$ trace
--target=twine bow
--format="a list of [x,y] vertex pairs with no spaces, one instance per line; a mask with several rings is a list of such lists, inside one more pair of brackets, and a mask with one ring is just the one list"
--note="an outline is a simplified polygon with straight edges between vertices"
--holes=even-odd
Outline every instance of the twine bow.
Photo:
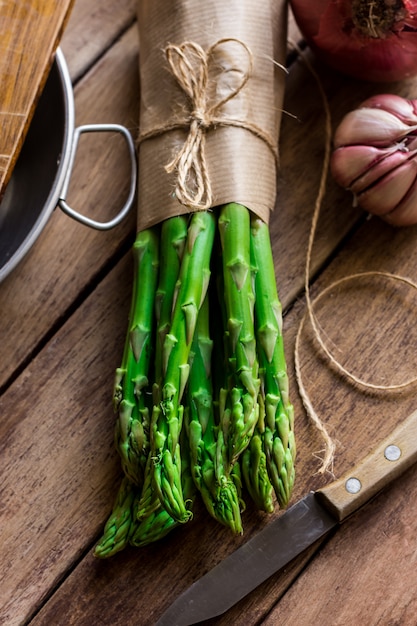
[[[189,118],[189,130],[187,138],[182,147],[174,158],[165,168],[168,173],[177,172],[176,196],[181,203],[200,210],[207,209],[212,205],[212,193],[205,156],[205,140],[207,131],[221,121],[215,116],[219,109],[228,101],[237,95],[245,85],[251,74],[253,63],[251,51],[245,44],[237,40],[222,39],[217,42],[206,51],[199,45],[193,42],[185,42],[179,46],[169,45],[166,49],[166,57],[172,72],[180,86],[188,97],[191,107]],[[208,101],[208,89],[209,67],[215,51],[220,45],[230,41],[236,41],[246,52],[248,59],[248,68],[246,72],[242,73],[240,82],[225,97],[210,105]]]
[[[141,141],[174,129],[183,128],[188,129],[187,137],[183,145],[165,169],[170,174],[177,171],[175,194],[179,202],[192,210],[205,210],[213,206],[213,196],[205,154],[206,133],[217,126],[233,126],[247,129],[266,142],[278,162],[278,153],[271,138],[259,127],[249,121],[231,118],[221,115],[220,110],[224,104],[238,95],[244,87],[252,74],[253,66],[253,56],[248,46],[240,40],[224,37],[205,50],[195,42],[187,41],[178,46],[170,44],[166,47],[165,54],[170,70],[189,101],[189,113],[183,121],[175,121],[159,128],[150,131],[140,137]],[[215,101],[211,94],[209,77],[211,69],[221,69],[215,54],[218,49],[225,44],[237,44],[243,51],[246,62],[244,69],[239,68],[239,77],[233,86],[229,87],[225,96]]]

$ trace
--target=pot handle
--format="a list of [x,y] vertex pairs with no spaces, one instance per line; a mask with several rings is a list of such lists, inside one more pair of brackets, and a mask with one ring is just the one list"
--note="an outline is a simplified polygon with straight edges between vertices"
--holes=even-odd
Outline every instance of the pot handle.
[[[77,127],[74,131],[72,148],[68,167],[67,171],[58,203],[61,209],[68,215],[83,224],[99,230],[108,230],[118,225],[125,217],[129,211],[135,198],[137,177],[137,170],[135,146],[130,132],[124,126],[117,124],[89,124]],[[116,132],[122,134],[127,143],[131,164],[131,176],[130,187],[128,197],[125,203],[117,215],[109,221],[105,222],[96,221],[82,214],[75,210],[67,204],[66,199],[77,150],[78,144],[81,134],[89,132]]]

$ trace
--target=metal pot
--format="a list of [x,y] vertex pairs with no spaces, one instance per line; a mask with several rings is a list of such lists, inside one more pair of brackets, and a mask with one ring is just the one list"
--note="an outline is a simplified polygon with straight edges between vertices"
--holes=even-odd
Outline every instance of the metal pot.
[[[132,206],[136,190],[136,162],[134,141],[129,131],[123,126],[115,124],[92,124],[74,128],[74,102],[72,84],[62,50],[58,49],[49,76],[38,104],[22,149],[0,205],[0,282],[10,273],[29,251],[45,226],[54,209],[58,206],[67,214],[80,222],[96,229],[105,230],[112,228],[121,222]],[[69,206],[65,199],[69,184],[80,135],[87,132],[120,132],[126,140],[131,160],[131,182],[128,198],[116,217],[108,222],[98,222],[83,215]]]

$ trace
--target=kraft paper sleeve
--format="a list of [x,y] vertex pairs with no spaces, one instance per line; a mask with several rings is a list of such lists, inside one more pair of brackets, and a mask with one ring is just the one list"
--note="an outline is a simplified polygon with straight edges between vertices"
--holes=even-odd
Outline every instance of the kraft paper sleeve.
[[[198,141],[190,143],[193,150],[198,143],[196,156],[209,183],[212,207],[229,202],[240,202],[267,222],[275,202],[279,133],[284,93],[287,13],[285,0],[209,0],[139,0],[137,10],[140,48],[139,57],[140,88],[141,92],[138,149],[139,182],[138,187],[138,230],[142,230],[175,215],[187,213],[200,207],[178,201],[177,187],[178,169],[168,172],[166,166],[171,163],[182,149],[192,128],[199,136]],[[167,59],[166,50],[168,46],[181,47],[185,42],[209,54],[205,70],[208,76],[202,80],[202,66],[186,60],[178,65],[186,74],[186,86],[204,82],[204,92],[194,101],[180,83]],[[191,188],[198,184],[196,170],[191,165],[187,180]],[[185,157],[186,164],[190,162],[191,154]]]

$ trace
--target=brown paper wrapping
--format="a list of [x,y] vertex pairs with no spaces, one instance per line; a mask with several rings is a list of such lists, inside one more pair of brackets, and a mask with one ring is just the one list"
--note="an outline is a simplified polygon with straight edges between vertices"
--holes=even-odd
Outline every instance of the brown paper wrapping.
[[[212,206],[239,201],[266,222],[275,203],[278,143],[285,82],[286,27],[287,23],[286,0],[209,0],[138,0],[138,15],[140,50],[139,66],[141,90],[139,143],[138,230],[142,230],[171,216],[186,213],[197,209],[180,203],[175,195],[177,172],[167,173],[165,168],[183,146],[189,132],[190,116],[193,105],[171,71],[164,52],[168,44],[179,45],[192,41],[206,51],[220,40],[230,38],[239,42],[229,42],[217,47],[209,69],[208,108],[236,88],[250,64],[244,46],[249,49],[253,64],[251,74],[242,88],[215,112],[215,117],[224,120],[204,129],[204,155],[212,196]],[[259,135],[253,128],[262,130]]]

